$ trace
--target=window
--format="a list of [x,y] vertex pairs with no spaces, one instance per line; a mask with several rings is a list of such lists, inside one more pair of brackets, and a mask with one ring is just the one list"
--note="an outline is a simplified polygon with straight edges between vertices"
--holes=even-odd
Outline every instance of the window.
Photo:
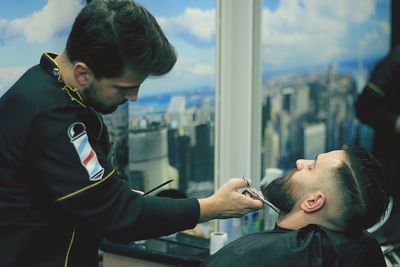
[[[172,71],[163,77],[151,78],[145,81],[140,90],[140,95],[137,101],[121,108],[107,119],[108,124],[112,125],[110,133],[116,143],[116,152],[120,152],[116,161],[123,173],[127,176],[132,187],[145,191],[169,179],[175,179],[168,187],[176,189],[190,196],[209,196],[214,190],[214,121],[215,99],[214,79],[215,63],[215,0],[199,1],[164,1],[144,0],[140,1],[156,18],[167,37],[177,50],[178,60]],[[129,121],[129,126],[123,124]]]
[[343,143],[354,143],[358,134],[360,126],[354,115],[353,102],[365,84],[369,72],[376,62],[388,52],[390,32],[390,1],[369,0],[345,1],[302,1],[264,0],[262,32],[263,96],[262,127],[263,131],[262,168],[292,169],[297,158],[313,158],[317,153],[340,148]]
[[[141,3],[156,17],[168,38],[177,49],[178,61],[173,70],[164,77],[148,79],[141,88],[139,101],[120,107],[116,113],[104,118],[109,127],[111,140],[114,146],[114,161],[121,175],[125,176],[138,189],[145,190],[173,177],[175,181],[170,186],[176,188],[190,195],[203,196],[213,192],[214,166],[214,154],[215,66],[215,0],[189,1],[173,0],[164,1],[144,0]],[[5,0],[0,11],[0,96],[29,68],[38,63],[42,52],[52,52],[59,53],[64,49],[68,34],[74,18],[87,1],[58,1],[56,6],[54,1],[41,0],[35,1],[16,1]],[[55,17],[54,9],[63,10]],[[59,23],[49,22],[52,17]]]
[[[84,4],[77,1],[54,1],[40,0],[34,1],[24,0],[18,1],[4,0],[1,3],[0,16],[0,96],[30,67],[39,63],[40,57],[43,52],[49,52],[60,53],[64,48],[69,30],[75,17]],[[58,23],[51,22],[48,18],[54,18]]]

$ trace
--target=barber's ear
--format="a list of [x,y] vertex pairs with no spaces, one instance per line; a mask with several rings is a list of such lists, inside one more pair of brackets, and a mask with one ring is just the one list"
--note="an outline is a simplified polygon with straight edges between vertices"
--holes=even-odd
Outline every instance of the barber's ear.
[[73,72],[75,79],[80,86],[85,86],[92,81],[92,73],[90,69],[86,64],[82,62],[79,62],[74,64]]
[[315,212],[319,210],[324,206],[325,202],[325,197],[323,193],[319,191],[309,195],[301,204],[301,209],[308,213]]

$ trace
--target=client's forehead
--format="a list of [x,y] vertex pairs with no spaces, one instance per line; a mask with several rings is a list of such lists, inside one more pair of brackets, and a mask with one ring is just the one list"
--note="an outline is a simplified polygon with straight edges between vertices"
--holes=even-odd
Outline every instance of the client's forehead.
[[318,161],[319,165],[322,165],[326,167],[336,167],[342,163],[346,161],[346,153],[342,150],[336,150],[332,151],[318,155]]
[[333,158],[340,160],[346,160],[346,154],[344,150],[334,150],[326,153],[324,153],[325,155],[330,157]]

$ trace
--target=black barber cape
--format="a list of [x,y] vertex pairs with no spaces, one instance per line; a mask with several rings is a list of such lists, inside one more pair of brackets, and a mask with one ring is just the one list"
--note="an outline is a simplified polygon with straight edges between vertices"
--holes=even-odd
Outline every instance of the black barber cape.
[[379,246],[374,238],[364,232],[354,233],[347,235],[329,230],[325,228],[315,225],[309,225],[299,230],[293,231],[277,227],[273,230],[248,235],[240,238],[230,243],[208,259],[202,266],[238,266],[242,267],[247,266],[286,267],[315,267],[313,266],[334,267],[340,266],[351,267],[364,267],[368,266],[375,267],[385,266],[384,258]]

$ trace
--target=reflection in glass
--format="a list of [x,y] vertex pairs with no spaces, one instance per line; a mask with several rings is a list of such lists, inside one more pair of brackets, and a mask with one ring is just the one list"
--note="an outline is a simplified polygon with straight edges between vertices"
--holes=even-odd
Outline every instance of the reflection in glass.
[[279,168],[285,170],[291,169],[297,158],[312,158],[318,153],[339,148],[345,143],[357,143],[359,122],[355,119],[353,105],[355,98],[365,84],[369,72],[378,59],[387,53],[389,46],[390,20],[390,1],[365,0],[349,1],[305,1],[264,0],[262,33],[263,83],[263,131],[262,168]]
[[[129,152],[125,150],[125,155],[120,155],[122,159],[127,158],[128,162],[123,169],[131,186],[136,189],[146,191],[155,186],[170,179],[175,180],[166,187],[178,189],[189,196],[204,197],[212,194],[214,188],[213,184],[214,174],[214,121],[215,103],[214,90],[215,0],[199,1],[166,1],[144,0],[140,2],[155,16],[167,37],[176,48],[178,55],[178,60],[172,71],[164,77],[150,78],[142,85],[139,98],[136,102],[129,103],[127,110],[121,110],[128,119],[129,125],[112,127],[110,131],[119,131],[110,136],[120,135],[118,139],[126,140],[124,144],[129,144]],[[108,119],[108,123],[116,125],[116,118]],[[120,117],[117,113],[110,115]]]

